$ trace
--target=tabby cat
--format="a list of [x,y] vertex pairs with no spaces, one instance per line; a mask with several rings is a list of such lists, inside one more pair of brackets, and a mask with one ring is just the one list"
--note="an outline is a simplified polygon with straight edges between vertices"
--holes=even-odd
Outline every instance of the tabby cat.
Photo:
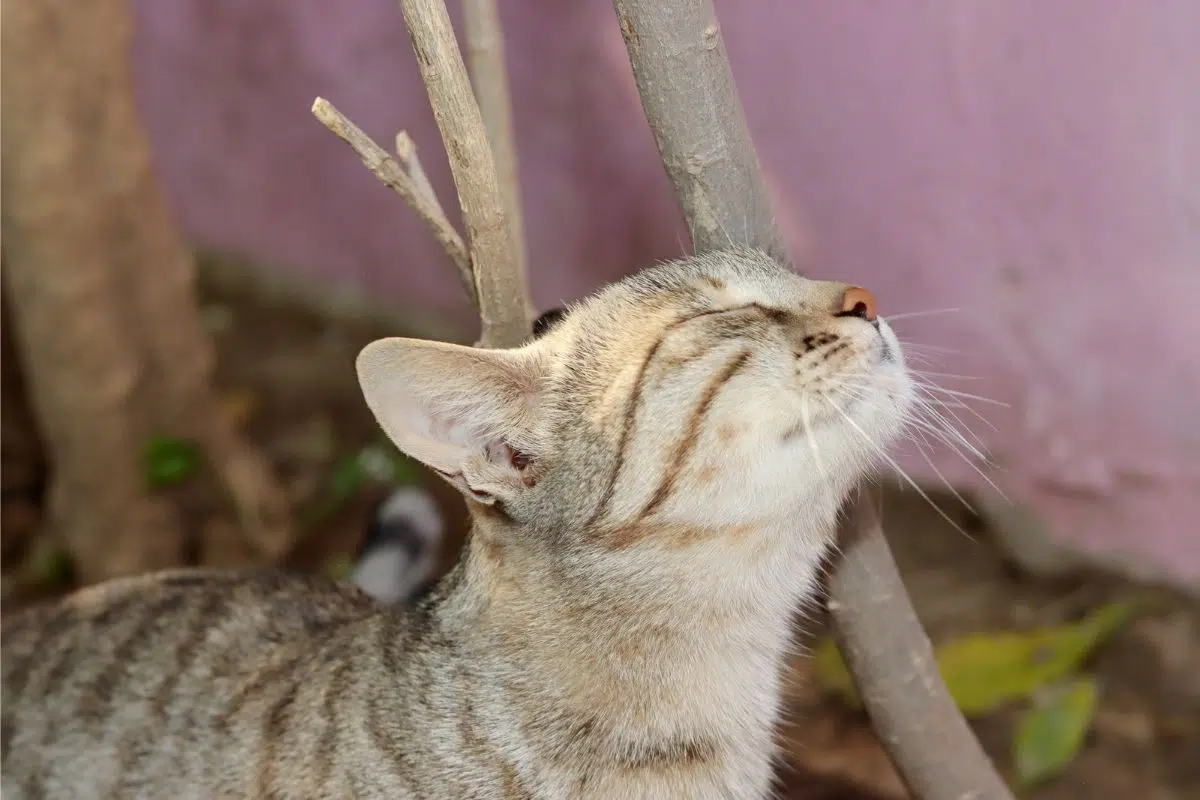
[[841,503],[902,426],[914,394],[897,340],[860,287],[803,279],[756,250],[727,250],[650,267],[578,303],[520,348],[493,351],[394,337],[364,348],[356,363],[365,400],[392,441],[461,490],[470,508],[474,530],[459,564],[415,605],[389,608],[351,585],[313,576],[184,570],[114,581],[11,619],[3,625],[3,798],[662,798],[763,798],[769,793],[781,680],[792,613],[813,596]]

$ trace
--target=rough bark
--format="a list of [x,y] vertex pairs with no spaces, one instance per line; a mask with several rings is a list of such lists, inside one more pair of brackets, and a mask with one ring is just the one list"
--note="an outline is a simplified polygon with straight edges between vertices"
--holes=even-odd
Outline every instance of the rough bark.
[[519,240],[509,219],[488,136],[444,2],[440,0],[399,0],[422,79],[428,92],[436,123],[447,151],[466,230],[482,323],[481,345],[485,347],[513,346],[529,335],[530,303],[520,267]]
[[513,130],[508,73],[505,60],[504,38],[496,0],[463,0],[463,31],[471,82],[493,156],[497,177],[514,243],[514,279],[521,286],[527,286],[527,253],[525,243],[516,144]]
[[193,295],[191,258],[174,225],[152,170],[149,145],[135,107],[129,51],[132,24],[123,0],[41,0],[3,5],[3,227],[6,266],[4,274],[33,404],[54,466],[49,507],[53,529],[66,545],[84,582],[184,563],[188,546],[204,545],[195,520],[182,518],[168,499],[146,490],[141,448],[156,434],[198,441],[211,460],[217,482],[211,492],[224,494],[242,525],[249,549],[261,562],[279,558],[290,542],[290,521],[285,498],[263,461],[237,434],[217,403],[211,384],[213,352],[201,329]]
[[[766,189],[752,145],[711,0],[613,0],[643,105],[698,251],[720,248],[732,241],[749,244],[782,256],[783,250]],[[832,574],[830,605],[837,636],[879,736],[914,795],[929,800],[1012,797],[957,709],[938,672],[929,640],[918,622],[883,535],[867,503],[866,491],[850,510],[850,527]]]
[[702,251],[737,244],[753,245],[783,259],[785,253],[756,153],[753,148],[712,3],[683,0],[679,2],[614,2],[645,113],[692,235],[695,250]]

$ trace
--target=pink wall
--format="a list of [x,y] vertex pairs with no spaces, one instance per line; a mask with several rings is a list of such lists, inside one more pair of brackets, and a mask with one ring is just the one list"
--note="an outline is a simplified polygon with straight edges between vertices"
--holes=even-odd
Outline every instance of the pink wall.
[[[863,282],[892,313],[957,308],[956,312],[896,321],[903,336],[938,348],[928,369],[980,378],[941,384],[994,398],[1010,407],[973,404],[993,428],[963,413],[998,466],[985,471],[1012,499],[1033,507],[1065,541],[1183,583],[1200,585],[1200,323],[1192,305],[1200,291],[1200,5],[1188,0],[1135,3],[1118,0],[930,0],[920,3],[718,0],[729,51],[761,156],[779,196],[779,209],[798,256],[814,273]],[[451,185],[397,5],[390,0],[139,0],[137,66],[143,105],[173,202],[190,232],[203,243],[237,250],[295,273],[349,283],[407,304],[467,313],[442,256],[412,215],[307,111],[315,95],[325,96],[385,144],[403,126],[412,133],[446,205],[453,207]],[[679,219],[639,108],[609,2],[514,1],[504,4],[536,302],[543,305],[578,295],[642,262],[680,252]],[[963,485],[984,485],[971,466],[943,451],[935,468]],[[923,480],[937,481],[933,467],[911,452],[905,463]]]

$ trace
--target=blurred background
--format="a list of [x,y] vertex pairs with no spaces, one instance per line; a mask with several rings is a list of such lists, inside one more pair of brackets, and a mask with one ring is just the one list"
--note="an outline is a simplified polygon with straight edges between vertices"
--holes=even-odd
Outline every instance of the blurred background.
[[[885,482],[885,525],[920,614],[944,652],[943,672],[1003,771],[1036,798],[1200,797],[1200,359],[1194,299],[1200,296],[1200,5],[1184,0],[1137,4],[1108,0],[928,0],[922,3],[715,0],[735,76],[792,255],[801,272],[863,284],[877,296],[962,438],[917,437],[898,462],[938,508],[893,476]],[[460,501],[383,441],[358,393],[352,358],[373,337],[404,334],[471,342],[477,325],[446,257],[415,216],[309,113],[314,97],[326,97],[381,144],[408,130],[448,214],[458,224],[452,181],[397,5],[387,0],[230,0],[32,0],[3,6],[3,314],[3,611],[106,577],[183,564],[273,564],[343,573],[359,551],[371,508],[396,483],[429,483],[452,523],[442,565],[452,564],[466,531]],[[533,297],[539,310],[576,298],[642,265],[687,252],[687,235],[642,112],[610,3],[513,0],[502,4]],[[780,789],[795,797],[904,797],[854,700],[817,614],[802,627],[815,658],[795,661]]]

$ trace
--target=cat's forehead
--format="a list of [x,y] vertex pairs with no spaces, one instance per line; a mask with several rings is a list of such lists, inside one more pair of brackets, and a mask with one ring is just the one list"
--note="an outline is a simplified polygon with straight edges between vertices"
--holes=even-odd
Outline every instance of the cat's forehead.
[[[659,316],[670,317],[681,311],[725,308],[756,303],[763,304],[787,303],[801,301],[806,281],[788,270],[763,252],[752,250],[716,251],[651,267],[609,286],[581,309],[586,314],[601,318],[624,315],[630,323],[642,321],[651,323]],[[636,314],[638,319],[628,319],[630,314]]]

